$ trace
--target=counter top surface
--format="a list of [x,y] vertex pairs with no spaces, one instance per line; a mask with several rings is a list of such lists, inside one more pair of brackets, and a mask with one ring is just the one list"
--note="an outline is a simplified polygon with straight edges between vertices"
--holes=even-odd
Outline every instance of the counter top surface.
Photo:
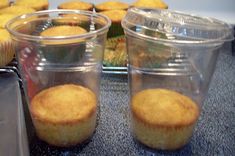
[[[227,53],[221,53],[219,56],[215,72],[212,79],[207,97],[202,108],[202,113],[190,143],[180,150],[172,152],[156,151],[155,155],[233,155],[235,152],[235,57],[234,57]],[[128,113],[128,99],[129,101],[128,91],[127,76],[105,75],[102,76],[101,87],[101,103],[100,107],[101,113],[99,124],[95,133],[90,142],[85,145],[84,147],[80,148],[75,147],[70,149],[58,149],[53,147],[49,147],[42,142],[36,139],[36,140],[30,143],[31,155],[57,155],[61,156],[88,155],[151,155],[151,153],[145,151],[132,139],[129,128]]]

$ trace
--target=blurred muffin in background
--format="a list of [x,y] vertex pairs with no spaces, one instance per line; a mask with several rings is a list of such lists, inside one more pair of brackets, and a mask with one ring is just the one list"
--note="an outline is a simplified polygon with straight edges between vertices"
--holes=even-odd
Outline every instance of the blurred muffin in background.
[[[59,40],[55,42],[49,41],[44,41],[43,44],[48,46],[44,47],[40,47],[42,48],[41,50],[46,60],[52,62],[57,63],[55,62],[66,63],[76,62],[79,60],[83,58],[86,49],[86,45],[83,41],[83,40],[75,38],[76,39],[64,40]],[[61,25],[57,26],[49,27],[40,33],[40,36],[45,37],[53,37],[58,36],[62,37],[62,36],[66,37],[70,36],[86,34],[87,32],[84,28],[77,26],[63,25]],[[59,46],[62,44],[67,44],[67,46]]]
[[0,14],[0,29],[5,29],[5,26],[8,21],[17,16],[18,15],[10,14]]
[[0,9],[5,7],[9,6],[9,4],[8,0],[1,0],[0,5]]
[[67,1],[63,3],[59,4],[57,8],[60,9],[67,9],[82,10],[87,10],[92,11],[93,9],[93,4],[78,0],[73,0],[71,1]]
[[28,7],[35,9],[37,11],[43,10],[47,10],[49,6],[49,4],[48,0],[15,0],[15,1],[14,5]]
[[122,27],[121,24],[122,19],[124,18],[127,12],[128,11],[122,10],[107,10],[109,11],[105,11],[99,12],[104,15],[105,15],[110,18],[110,19],[112,22],[111,26],[108,33],[108,37],[113,37],[117,36],[124,35],[124,32]]
[[22,6],[8,6],[8,7],[0,9],[0,67],[2,67],[8,64],[14,57],[15,53],[13,45],[12,40],[9,33],[8,32],[5,28],[6,23],[16,16],[28,13],[32,13],[36,11],[34,9]]
[[[30,13],[36,12],[37,11],[32,8],[27,7],[23,6],[19,6],[13,5],[2,9],[0,9],[0,14],[2,17],[2,19],[5,19],[1,22],[0,22],[3,27],[4,27],[4,26],[8,21],[17,16]],[[29,25],[27,26],[32,29],[30,30],[34,30],[34,25],[27,24]]]
[[135,1],[131,6],[138,7],[155,8],[166,9],[168,8],[168,5],[161,0],[139,0]]
[[9,14],[20,15],[28,13],[32,13],[36,11],[35,9],[23,6],[18,6],[12,5],[14,6],[5,7],[7,8],[0,9],[0,14]]
[[10,35],[6,29],[1,29],[0,27],[0,67],[2,67],[6,65],[14,58],[14,54],[15,54],[13,45],[12,40],[10,36]]
[[129,8],[129,4],[123,2],[117,1],[108,1],[95,5],[95,7],[96,11],[101,13],[105,15],[111,19],[112,23],[110,28],[108,32],[107,39],[105,47],[103,64],[104,66],[108,66],[125,67],[126,65],[127,59],[126,46],[124,32],[122,27],[121,24],[122,19],[124,18],[127,12],[125,11]]
[[105,11],[110,10],[127,10],[129,6],[129,4],[123,2],[115,1],[108,1],[95,5],[95,8],[97,12]]
[[[84,28],[77,26],[62,25],[60,26],[54,26],[46,29],[40,33],[40,36],[44,37],[48,37],[63,36],[68,36],[79,35],[87,33],[87,32]],[[62,40],[55,43],[56,42],[49,42],[49,41],[45,43],[43,43],[48,45],[53,44],[65,44],[69,41],[64,41]],[[78,39],[75,39],[74,42],[78,42]],[[69,43],[71,43],[70,41]]]
[[62,14],[61,16],[62,18],[54,20],[54,22],[56,26],[61,25],[79,26],[85,28],[89,28],[91,23],[90,18],[89,20],[89,16],[84,15],[80,14]]

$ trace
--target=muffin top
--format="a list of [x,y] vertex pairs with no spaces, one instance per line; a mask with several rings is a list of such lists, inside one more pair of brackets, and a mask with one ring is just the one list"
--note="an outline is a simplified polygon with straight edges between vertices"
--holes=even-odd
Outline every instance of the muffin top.
[[37,10],[35,10],[32,8],[21,6],[17,6],[13,5],[15,6],[11,6],[1,9],[0,10],[0,14],[9,14],[20,15],[28,13],[32,13],[36,11]]
[[165,89],[147,89],[137,93],[137,94],[133,96],[131,106],[132,111],[134,116],[138,118],[140,120],[144,122],[153,126],[178,127],[177,126],[189,125],[195,122],[197,119],[199,115],[199,109],[196,103],[193,101],[188,97],[181,94],[177,92]]
[[0,7],[1,8],[3,8],[9,6],[9,4],[8,0],[1,0]]
[[126,3],[121,2],[117,1],[107,1],[96,5],[95,8],[99,10],[99,11],[112,10],[124,10],[128,9],[129,5]]
[[138,1],[134,2],[132,6],[139,7],[155,8],[160,8],[164,9],[168,8],[167,4],[166,4],[161,0],[136,0]]
[[0,35],[1,33],[0,38],[0,45],[1,43],[2,42],[3,42],[11,40],[11,37],[9,33],[6,29],[1,29],[0,27]]
[[122,10],[107,10],[109,11],[104,11],[100,12],[100,13],[105,15],[109,17],[112,22],[121,22],[121,21],[125,16],[127,12],[128,11]]
[[0,28],[5,28],[6,23],[13,18],[17,16],[13,14],[0,14]]
[[56,23],[63,24],[67,24],[75,26],[76,25],[82,24],[84,22],[89,22],[90,19],[89,16],[84,15],[80,14],[64,14],[60,16],[63,18],[59,19],[56,19]]
[[[60,26],[54,26],[49,28],[45,30],[40,33],[40,36],[46,37],[50,37],[65,36],[65,37],[68,36],[81,35],[87,33],[87,31],[81,27],[77,26],[62,25]],[[83,41],[80,39],[76,39],[76,38],[74,39],[65,40],[57,41],[47,41],[43,43],[45,44],[65,44],[79,42]]]
[[81,27],[77,26],[61,25],[62,26],[57,26],[51,27],[41,32],[40,36],[48,37],[61,36],[67,36],[78,35],[85,34],[87,31]]
[[43,10],[47,10],[49,5],[49,4],[48,0],[16,0],[15,3],[15,5],[23,6],[32,8],[38,11]]
[[84,10],[91,10],[93,7],[94,6],[90,3],[84,2],[79,0],[75,0],[73,1],[69,1],[62,3],[58,6],[58,9],[69,9]]
[[92,115],[96,110],[97,100],[96,101],[96,96],[90,89],[83,87],[79,85],[69,84],[64,84],[66,85],[61,85],[49,88],[44,90],[39,93],[32,99],[30,107],[32,113],[35,118],[52,123],[65,123],[78,122],[86,119]]

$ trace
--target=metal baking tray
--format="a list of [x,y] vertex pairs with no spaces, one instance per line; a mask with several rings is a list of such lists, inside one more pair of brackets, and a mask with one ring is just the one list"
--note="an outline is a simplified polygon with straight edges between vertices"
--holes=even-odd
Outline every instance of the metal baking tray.
[[28,156],[29,154],[28,141],[23,110],[22,100],[18,74],[17,76],[14,70],[16,69],[9,67],[5,67],[7,68],[1,68],[0,71],[0,126],[0,155],[3,156]]

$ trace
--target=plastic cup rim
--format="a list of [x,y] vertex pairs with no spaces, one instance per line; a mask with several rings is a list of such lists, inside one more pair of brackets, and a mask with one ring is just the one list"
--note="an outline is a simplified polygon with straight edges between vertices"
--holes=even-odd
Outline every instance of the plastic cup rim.
[[[36,41],[49,40],[53,40],[57,41],[64,40],[83,39],[92,38],[92,37],[96,37],[97,34],[101,34],[107,32],[109,28],[111,25],[111,21],[107,16],[97,13],[91,11],[75,10],[57,9],[53,9],[55,10],[48,10],[40,11],[32,13],[24,14],[16,17],[12,19],[6,24],[6,28],[10,34],[18,38],[22,38],[23,39]],[[32,17],[36,17],[38,15],[47,15],[51,13],[58,13],[64,14],[62,13],[71,14],[76,14],[81,15],[94,16],[100,18],[102,18],[108,23],[101,28],[97,30],[91,31],[87,33],[78,35],[66,36],[57,36],[49,37],[39,36],[29,35],[22,33],[20,33],[11,28],[11,25],[18,21],[18,20],[25,19]]]

